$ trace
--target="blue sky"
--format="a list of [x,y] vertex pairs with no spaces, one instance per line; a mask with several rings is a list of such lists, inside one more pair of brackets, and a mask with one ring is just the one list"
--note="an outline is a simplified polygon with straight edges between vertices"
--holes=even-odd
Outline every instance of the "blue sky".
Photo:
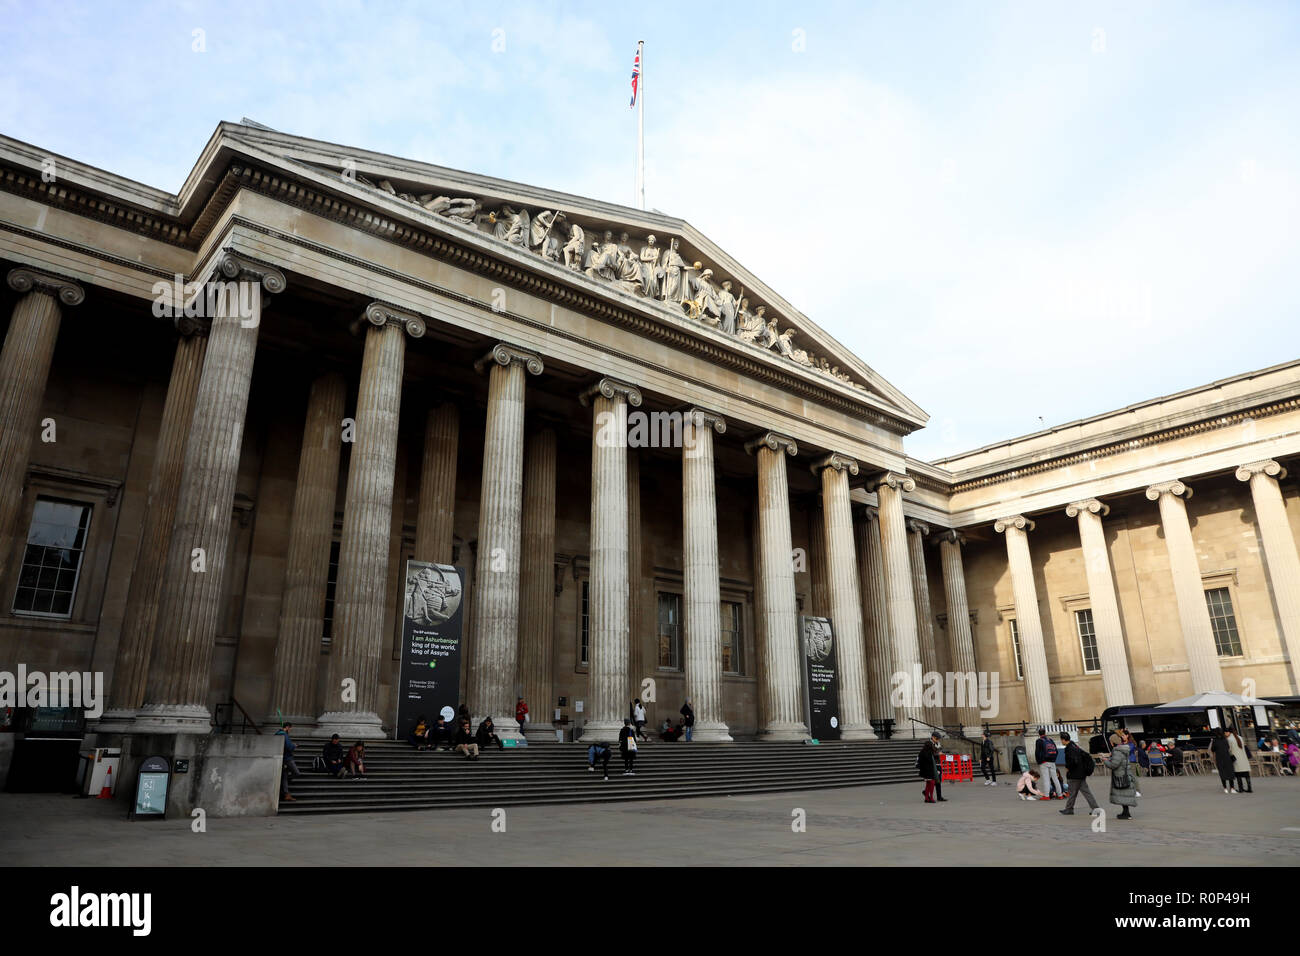
[[249,116],[276,129],[624,203],[633,203],[635,128],[628,81],[636,40],[645,39],[648,205],[692,222],[932,414],[930,426],[907,441],[909,452],[927,460],[1293,358],[1300,352],[1300,5],[1289,3],[979,3],[713,4],[658,2],[631,10],[545,3],[21,3],[0,1],[0,132],[171,191],[179,186],[218,121]]

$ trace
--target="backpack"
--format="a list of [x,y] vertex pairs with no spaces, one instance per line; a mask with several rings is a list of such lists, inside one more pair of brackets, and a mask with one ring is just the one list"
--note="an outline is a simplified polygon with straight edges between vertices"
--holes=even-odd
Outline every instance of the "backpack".
[[1044,738],[1044,762],[1055,762],[1057,755],[1057,748],[1054,742],[1049,738]]
[[1095,767],[1095,762],[1090,755],[1086,754],[1077,745],[1073,747],[1073,752],[1077,763],[1077,767],[1084,777],[1090,776],[1094,773]]

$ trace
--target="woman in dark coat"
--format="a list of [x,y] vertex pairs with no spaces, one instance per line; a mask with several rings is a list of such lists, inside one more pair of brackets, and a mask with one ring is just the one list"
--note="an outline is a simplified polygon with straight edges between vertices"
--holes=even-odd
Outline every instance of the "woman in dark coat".
[[926,781],[923,792],[924,802],[931,803],[936,802],[935,792],[937,788],[937,801],[946,802],[946,798],[942,798],[940,765],[938,754],[937,739],[933,736],[922,744],[917,761],[918,775]]
[[1225,733],[1220,729],[1216,729],[1213,733],[1211,749],[1225,794],[1230,793],[1236,793],[1234,762],[1230,743]]

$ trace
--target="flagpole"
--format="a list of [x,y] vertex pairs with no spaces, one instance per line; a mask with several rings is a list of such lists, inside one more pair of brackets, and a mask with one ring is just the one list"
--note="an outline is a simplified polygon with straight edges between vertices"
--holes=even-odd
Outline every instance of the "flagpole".
[[638,56],[640,64],[640,73],[637,92],[638,102],[638,116],[637,123],[638,145],[637,178],[637,196],[640,209],[645,210],[644,165],[644,98],[645,78],[644,41],[638,41]]

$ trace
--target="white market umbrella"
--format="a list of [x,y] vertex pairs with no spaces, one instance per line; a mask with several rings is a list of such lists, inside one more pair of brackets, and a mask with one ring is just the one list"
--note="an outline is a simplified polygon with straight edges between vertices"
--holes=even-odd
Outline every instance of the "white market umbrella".
[[1211,691],[1197,694],[1171,702],[1157,705],[1157,709],[1164,708],[1216,708],[1239,707],[1259,705],[1266,706],[1281,706],[1276,702],[1263,699],[1249,699],[1236,694],[1222,691]]

